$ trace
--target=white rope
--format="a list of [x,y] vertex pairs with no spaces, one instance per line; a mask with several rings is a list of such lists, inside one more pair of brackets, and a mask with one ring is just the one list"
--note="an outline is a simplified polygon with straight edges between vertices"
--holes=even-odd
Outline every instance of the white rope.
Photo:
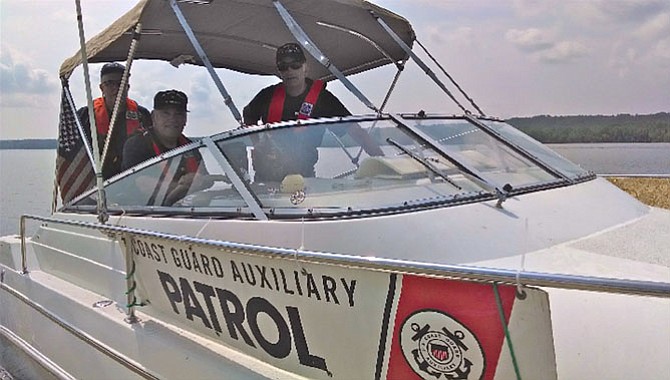
[[194,236],[199,238],[201,233],[203,232],[205,228],[209,225],[212,220],[212,218],[208,218],[207,222],[202,226],[196,234],[196,235]]
[[301,243],[299,248],[300,250],[304,250],[305,248],[305,220],[303,216],[301,219]]

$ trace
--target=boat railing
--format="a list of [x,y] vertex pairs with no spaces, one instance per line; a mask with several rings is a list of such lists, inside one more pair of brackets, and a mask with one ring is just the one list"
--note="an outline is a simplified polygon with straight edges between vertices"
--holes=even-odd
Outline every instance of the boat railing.
[[430,263],[383,258],[362,256],[294,249],[263,246],[253,244],[214,240],[196,237],[157,232],[117,225],[103,224],[30,215],[22,215],[20,221],[22,272],[28,273],[27,267],[25,225],[27,219],[48,223],[53,223],[98,230],[114,238],[118,235],[131,234],[211,247],[237,252],[311,262],[320,264],[343,265],[365,269],[380,270],[394,273],[457,279],[479,282],[500,283],[518,286],[521,294],[523,286],[529,286],[630,295],[670,298],[670,283],[661,282],[549,273],[459,265]]

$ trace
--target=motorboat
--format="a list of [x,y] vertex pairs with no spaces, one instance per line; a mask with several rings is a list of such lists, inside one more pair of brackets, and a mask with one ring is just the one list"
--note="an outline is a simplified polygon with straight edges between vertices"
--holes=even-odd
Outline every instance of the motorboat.
[[[60,73],[64,87],[59,150],[79,144],[85,151],[83,164],[98,169],[106,154],[87,145],[67,84],[74,69],[89,62],[127,61],[128,71],[138,59],[202,66],[211,76],[237,124],[159,155],[90,188],[81,182],[82,168],[60,163],[59,191],[82,189],[47,216],[22,215],[20,235],[0,238],[0,365],[24,378],[297,379],[655,379],[670,378],[670,211],[644,205],[603,179],[577,166],[497,117],[487,116],[437,61],[427,64],[413,49],[418,43],[411,24],[402,17],[366,1],[352,0],[143,0],[63,62]],[[369,114],[246,125],[216,69],[224,68],[251,75],[274,75],[275,50],[288,40],[302,44],[315,79],[338,80],[370,110]],[[398,70],[390,82],[390,95],[406,64],[416,63],[458,108],[460,113],[390,112],[370,101],[348,78],[354,74],[391,64]],[[195,159],[199,172],[187,191],[174,195],[174,179],[184,163]],[[357,137],[362,131],[383,153],[371,154]],[[39,225],[33,236],[25,236],[27,222]],[[64,142],[65,124],[77,126]],[[64,177],[69,171],[71,182],[65,190]]]

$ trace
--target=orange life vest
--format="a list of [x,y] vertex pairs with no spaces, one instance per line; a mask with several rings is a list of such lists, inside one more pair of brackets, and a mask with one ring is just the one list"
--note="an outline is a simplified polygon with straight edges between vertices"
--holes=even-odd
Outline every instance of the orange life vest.
[[[104,98],[100,97],[95,99],[93,104],[98,135],[103,136],[108,134],[110,125],[110,120]],[[138,106],[136,102],[130,99],[126,99],[126,136],[129,136],[140,129],[140,120]]]
[[[190,156],[185,156],[185,163],[187,172],[192,173],[197,172],[198,168],[198,160],[192,155]],[[182,146],[191,142],[191,141],[181,134],[178,139],[178,146]],[[154,152],[157,156],[163,153],[158,145],[154,142],[152,142]]]
[[[285,87],[282,82],[275,87],[268,111],[267,123],[270,123],[282,121],[282,117],[286,92]],[[319,80],[314,80],[307,95],[305,97],[298,113],[298,119],[304,120],[310,118],[314,106],[321,92],[325,86],[323,81]]]

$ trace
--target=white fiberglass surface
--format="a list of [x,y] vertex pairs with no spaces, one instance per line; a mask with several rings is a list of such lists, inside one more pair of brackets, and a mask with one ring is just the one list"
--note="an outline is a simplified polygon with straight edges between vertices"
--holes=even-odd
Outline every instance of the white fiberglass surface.
[[[273,128],[254,128],[216,142],[217,150],[212,152],[205,146],[175,154],[165,153],[165,159],[133,169],[131,173],[106,185],[107,201],[109,208],[177,208],[249,211],[248,204],[255,201],[265,212],[294,214],[321,210],[358,211],[411,207],[423,204],[470,200],[493,196],[496,189],[516,189],[554,183],[562,180],[533,161],[533,157],[550,158],[574,178],[584,172],[530,139],[526,140],[506,131],[506,125],[495,125],[496,130],[515,139],[517,145],[530,146],[532,153],[524,155],[464,118],[448,118],[402,119],[403,126],[389,118],[347,119],[279,125]],[[94,205],[96,193],[78,202],[75,206]]]

